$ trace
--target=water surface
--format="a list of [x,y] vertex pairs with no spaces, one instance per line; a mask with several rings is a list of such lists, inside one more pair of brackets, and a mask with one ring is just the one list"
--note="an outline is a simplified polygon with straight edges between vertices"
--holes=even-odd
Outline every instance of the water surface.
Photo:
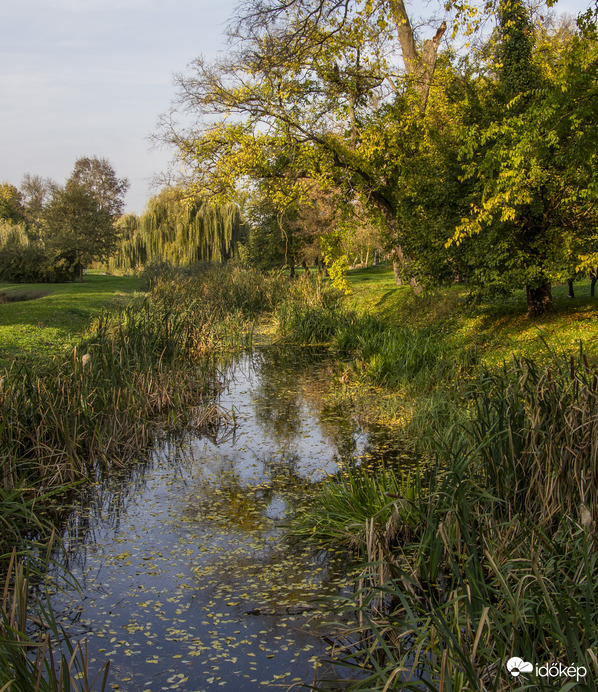
[[283,523],[290,508],[308,500],[314,483],[337,471],[339,460],[376,453],[376,435],[364,431],[356,422],[323,405],[331,374],[325,361],[298,351],[287,353],[271,349],[243,356],[223,371],[226,384],[218,403],[232,414],[236,424],[215,438],[187,434],[158,438],[148,460],[134,473],[111,479],[76,515],[68,535],[71,569],[82,586],[81,594],[57,593],[53,604],[68,632],[87,637],[93,667],[110,658],[112,687],[129,690],[205,690],[221,687],[230,691],[299,688],[328,672],[319,662],[328,648],[323,636],[331,632],[329,604],[321,599],[344,589],[342,557],[329,554],[313,556],[290,541]]

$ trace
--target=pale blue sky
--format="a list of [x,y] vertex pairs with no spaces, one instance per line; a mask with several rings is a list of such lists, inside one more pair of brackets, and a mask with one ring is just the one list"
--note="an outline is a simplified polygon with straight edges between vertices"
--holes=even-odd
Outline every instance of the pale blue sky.
[[[224,28],[238,0],[0,0],[0,180],[19,186],[25,173],[38,174],[63,183],[70,173],[76,159],[83,156],[107,157],[120,177],[128,177],[131,183],[126,207],[140,214],[151,192],[149,182],[153,175],[165,169],[171,154],[163,150],[152,150],[147,138],[155,129],[158,116],[167,110],[174,93],[171,76],[200,54],[212,56],[224,48]],[[589,0],[560,0],[558,7],[574,14],[589,4]]]
[[213,55],[224,46],[224,25],[236,6],[235,0],[24,0],[0,0],[0,180],[19,186],[25,172],[51,177],[62,184],[69,175],[76,159],[82,156],[106,157],[120,176],[129,178],[131,185],[127,198],[127,209],[141,213],[150,193],[148,179],[165,168],[170,155],[167,151],[151,151],[147,137],[155,128],[159,114],[167,110],[173,95],[172,76],[200,54]]

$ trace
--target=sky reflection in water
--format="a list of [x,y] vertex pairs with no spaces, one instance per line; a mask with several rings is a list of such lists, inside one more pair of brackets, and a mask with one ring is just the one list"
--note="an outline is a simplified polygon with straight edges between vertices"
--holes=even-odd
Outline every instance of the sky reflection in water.
[[315,557],[288,542],[281,524],[289,505],[307,497],[312,483],[336,471],[340,452],[358,457],[372,442],[355,423],[322,408],[322,395],[327,389],[326,363],[307,363],[272,350],[245,356],[228,368],[220,405],[235,412],[236,430],[218,441],[186,435],[157,442],[146,466],[130,477],[99,489],[97,497],[72,523],[70,566],[82,587],[82,595],[56,594],[54,605],[68,631],[88,636],[90,656],[99,663],[111,658],[110,684],[124,690],[205,690],[220,687],[234,691],[279,688],[314,680],[314,664],[327,649],[321,637],[331,616],[317,599],[343,588],[333,560]]

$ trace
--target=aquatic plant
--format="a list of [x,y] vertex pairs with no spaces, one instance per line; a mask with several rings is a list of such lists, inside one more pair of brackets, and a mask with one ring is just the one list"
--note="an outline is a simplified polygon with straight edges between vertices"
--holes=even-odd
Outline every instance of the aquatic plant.
[[[340,627],[333,654],[334,662],[356,672],[350,689],[500,690],[510,687],[512,677],[504,665],[515,654],[538,663],[577,667],[584,675],[574,681],[577,689],[591,689],[598,670],[598,594],[594,586],[596,570],[596,423],[596,379],[582,351],[577,361],[560,362],[550,369],[539,369],[532,361],[516,359],[499,373],[484,373],[469,389],[471,421],[436,439],[438,469],[429,475],[426,494],[421,493],[411,506],[416,513],[390,543],[375,521],[376,513],[350,526],[354,535],[366,535],[367,556],[353,594],[341,607],[357,613],[351,624]],[[311,543],[330,541],[328,521],[315,522]],[[522,678],[530,689],[553,689],[555,681],[535,675],[534,679]],[[335,488],[323,490],[320,509],[324,508]],[[362,477],[373,487],[363,495],[372,494],[376,475]],[[573,681],[563,678],[560,689],[569,689]]]
[[57,622],[51,609],[40,599],[35,598],[32,583],[26,565],[12,552],[0,601],[0,685],[0,689],[12,692],[66,692],[70,690],[103,691],[106,687],[109,668],[109,662],[103,664],[95,674],[91,672],[85,643],[79,642],[75,644],[71,642]]

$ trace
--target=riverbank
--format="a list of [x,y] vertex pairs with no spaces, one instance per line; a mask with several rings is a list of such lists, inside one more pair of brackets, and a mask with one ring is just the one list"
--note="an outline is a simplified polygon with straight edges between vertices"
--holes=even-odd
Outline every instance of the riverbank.
[[[314,547],[346,547],[367,565],[356,583],[359,599],[346,607],[359,613],[359,625],[344,636],[351,644],[343,663],[361,670],[355,689],[413,688],[430,679],[438,689],[502,689],[510,683],[501,661],[511,651],[537,660],[582,661],[594,675],[598,606],[593,592],[596,489],[595,452],[597,423],[594,351],[580,352],[579,339],[593,343],[598,333],[588,287],[581,285],[576,300],[566,299],[564,287],[555,289],[556,313],[534,322],[527,320],[522,298],[471,307],[459,285],[420,297],[393,283],[392,272],[380,269],[351,272],[353,294],[345,299],[315,277],[294,281],[234,268],[202,268],[198,275],[186,271],[151,278],[148,296],[95,321],[74,353],[34,365],[27,357],[19,366],[20,378],[6,376],[2,392],[3,518],[22,517],[11,529],[17,537],[42,506],[33,489],[52,490],[82,479],[95,480],[102,464],[115,465],[122,448],[133,462],[145,443],[151,421],[178,431],[197,418],[197,403],[219,385],[214,371],[193,368],[211,354],[238,351],[248,346],[257,326],[261,340],[326,345],[334,361],[328,376],[327,404],[351,420],[390,424],[419,465],[402,468],[382,448],[365,468],[348,465],[338,478],[327,482],[296,524],[295,532]],[[564,613],[575,613],[578,629],[568,627]],[[13,511],[21,503],[29,503],[31,513]],[[49,452],[52,464],[39,461]],[[508,594],[520,589],[516,602]]]
[[[387,283],[383,294],[356,281],[355,304],[375,304],[375,315],[362,313],[349,330],[338,330],[331,344],[344,356],[344,369],[333,389],[337,404],[362,417],[373,416],[397,423],[397,435],[405,435],[421,464],[414,473],[377,458],[373,469],[354,466],[324,485],[308,510],[295,517],[295,533],[318,549],[341,545],[358,555],[364,567],[355,582],[355,594],[342,606],[357,613],[352,627],[340,627],[334,656],[335,664],[356,672],[351,690],[421,689],[448,690],[511,690],[515,658],[527,661],[522,689],[594,689],[598,674],[598,604],[594,586],[598,566],[596,561],[598,413],[595,308],[591,298],[566,299],[563,288],[556,288],[555,313],[532,323],[526,318],[521,297],[499,304],[467,306],[459,286],[421,298]],[[559,670],[556,681],[541,671]],[[573,683],[563,670],[575,672]]]

